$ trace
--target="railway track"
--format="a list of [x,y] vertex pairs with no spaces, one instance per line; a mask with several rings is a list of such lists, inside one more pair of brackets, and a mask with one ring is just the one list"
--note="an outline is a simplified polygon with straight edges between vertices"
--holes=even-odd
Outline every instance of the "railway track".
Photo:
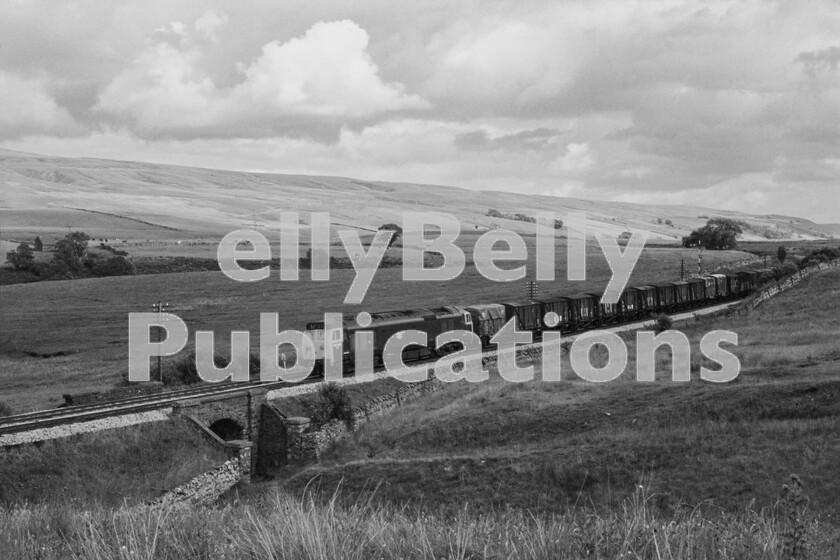
[[[92,404],[78,405],[14,415],[0,418],[0,435],[15,433],[65,424],[96,420],[113,416],[163,409],[170,407],[177,402],[191,399],[239,392],[248,389],[257,388],[276,389],[296,385],[285,382],[272,382],[268,383],[256,382],[227,382],[221,384],[191,388]],[[300,383],[310,383],[319,381],[314,379]]]
[[[65,407],[20,414],[0,418],[0,436],[65,425],[126,415],[166,409],[178,402],[191,399],[240,392],[247,389],[262,388],[272,390],[296,388],[303,389],[305,385],[321,383],[321,378],[310,378],[298,383],[278,382],[227,382],[141,396],[130,397],[118,400]],[[753,307],[762,301],[797,283],[804,277],[818,270],[840,265],[840,260],[812,267],[786,280],[759,291],[753,301],[745,303],[746,307]],[[743,298],[683,310],[669,314],[674,321],[684,320],[695,315],[712,313],[744,302]],[[600,329],[615,331],[643,328],[652,318],[646,317],[595,327]],[[533,344],[517,346],[516,351],[532,348],[539,344],[541,337],[535,335]],[[410,363],[415,366],[436,361],[437,357],[433,356]],[[387,375],[380,366],[368,381]],[[582,331],[565,335],[563,340],[572,341]],[[486,356],[496,353],[496,349],[485,349],[481,355]],[[310,392],[297,390],[290,393]],[[353,376],[349,372],[346,377]]]
[[[263,388],[269,391],[323,382],[321,378],[310,378],[298,383],[278,382],[228,382],[134,397],[111,401],[72,406],[26,413],[0,418],[0,436],[63,425],[170,408],[175,403],[191,399],[235,393],[250,389]],[[700,312],[709,313],[739,303],[739,299],[721,304],[719,303],[678,313],[672,317],[676,320],[688,317]],[[651,319],[635,320],[603,326],[605,330],[640,328]],[[411,362],[412,366],[435,362],[438,357],[431,357]],[[535,335],[533,344],[516,347],[518,351],[533,347],[540,343],[541,337]],[[497,351],[491,348],[483,350],[483,355],[492,355]],[[571,333],[563,338],[570,341],[574,339],[576,333]],[[376,368],[375,373],[383,374],[383,368]]]

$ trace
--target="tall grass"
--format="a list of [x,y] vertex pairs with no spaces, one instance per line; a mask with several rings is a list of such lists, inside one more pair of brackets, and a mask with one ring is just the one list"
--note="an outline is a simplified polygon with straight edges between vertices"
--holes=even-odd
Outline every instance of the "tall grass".
[[[9,560],[75,558],[94,560],[131,559],[328,559],[555,559],[562,558],[707,559],[785,559],[785,517],[768,510],[758,512],[747,508],[741,513],[707,517],[694,508],[670,517],[657,516],[649,506],[653,497],[641,486],[621,507],[607,513],[579,509],[562,515],[536,516],[523,511],[504,510],[478,515],[467,505],[454,514],[417,513],[413,510],[363,501],[344,507],[336,495],[322,501],[308,497],[297,499],[277,491],[256,502],[198,510],[134,508],[125,507],[79,512],[66,507],[27,506],[0,511],[0,556]],[[836,558],[838,532],[811,519],[802,525],[803,537],[809,544],[810,559]]]
[[224,454],[210,446],[184,423],[172,420],[77,435],[33,445],[24,445],[0,451],[0,507],[16,504],[44,504],[71,501],[78,507],[87,507],[93,504],[119,505],[125,499],[141,502],[152,499],[225,461]]

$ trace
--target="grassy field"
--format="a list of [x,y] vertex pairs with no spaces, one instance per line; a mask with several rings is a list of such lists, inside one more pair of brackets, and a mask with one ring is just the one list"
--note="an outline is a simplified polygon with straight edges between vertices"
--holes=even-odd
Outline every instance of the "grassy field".
[[[277,271],[268,279],[254,283],[238,283],[217,272],[186,273],[44,282],[0,287],[2,328],[0,332],[0,400],[10,401],[18,412],[59,405],[62,394],[105,389],[123,381],[127,374],[127,325],[130,312],[149,311],[155,301],[170,302],[170,309],[187,323],[192,335],[196,329],[216,331],[218,348],[225,352],[231,330],[249,330],[252,348],[258,347],[259,312],[277,312],[280,316],[280,328],[303,328],[307,322],[320,319],[325,311],[357,312],[512,300],[525,297],[524,281],[512,284],[488,282],[469,265],[459,277],[449,282],[402,282],[402,268],[378,270],[363,306],[343,305],[343,299],[355,275],[353,270],[333,270],[330,282],[312,282],[302,270],[300,282],[281,282]],[[556,282],[540,284],[540,295],[567,293],[602,289],[611,274],[599,247],[589,247],[587,283],[566,281],[565,250],[558,242]],[[681,257],[686,259],[688,268],[696,261],[696,252],[690,250],[655,248],[645,250],[630,281],[637,284],[678,278]],[[704,265],[707,269],[735,262],[749,256],[739,251],[706,252]],[[474,237],[463,242],[471,248]]]
[[224,454],[212,447],[191,428],[182,422],[169,421],[144,424],[124,428],[77,435],[36,445],[26,445],[0,450],[0,509],[23,504],[31,505],[72,504],[75,508],[117,507],[125,503],[134,504],[152,500],[227,460]]
[[83,558],[87,560],[134,559],[239,559],[386,560],[441,559],[546,560],[587,558],[657,560],[734,560],[739,559],[782,560],[805,551],[812,560],[833,560],[838,556],[837,530],[799,516],[793,500],[772,512],[745,511],[710,519],[693,510],[665,518],[650,507],[651,496],[641,488],[619,508],[599,513],[584,508],[558,516],[505,510],[479,514],[467,506],[452,514],[418,513],[410,509],[376,505],[368,499],[343,507],[338,499],[298,499],[281,492],[270,492],[258,503],[240,503],[220,508],[193,510],[97,509],[82,513],[65,506],[32,506],[0,511],[0,554],[8,560]]
[[635,383],[634,342],[626,334],[631,360],[619,381],[595,385],[575,378],[564,354],[564,381],[512,384],[496,378],[477,385],[459,383],[429,397],[403,406],[398,412],[363,426],[349,439],[335,447],[321,464],[292,474],[279,485],[297,494],[313,482],[327,495],[339,486],[351,502],[378,484],[378,496],[387,502],[459,509],[466,502],[480,512],[512,507],[560,513],[581,504],[613,512],[645,478],[652,506],[670,516],[702,504],[704,512],[739,511],[752,499],[756,508],[771,507],[778,497],[778,482],[794,472],[801,476],[812,495],[810,510],[835,526],[840,518],[840,481],[836,469],[840,455],[840,269],[820,273],[746,315],[693,320],[681,327],[695,346],[703,332],[722,327],[738,333],[740,341],[734,351],[744,367],[735,382],[717,385],[698,380],[699,357],[693,359],[693,380],[689,383],[670,382],[669,355],[664,349],[658,357],[658,383]]

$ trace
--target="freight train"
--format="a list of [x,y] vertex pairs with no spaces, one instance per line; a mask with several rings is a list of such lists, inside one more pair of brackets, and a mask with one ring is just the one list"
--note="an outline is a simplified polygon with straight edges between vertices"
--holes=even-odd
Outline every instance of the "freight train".
[[[370,313],[370,322],[361,327],[355,319],[345,318],[341,329],[325,333],[324,321],[306,324],[307,333],[314,342],[315,358],[314,375],[323,374],[324,346],[337,347],[334,351],[343,356],[343,371],[352,371],[355,361],[355,333],[361,330],[373,332],[368,341],[373,348],[374,365],[381,365],[383,350],[387,341],[401,331],[416,330],[426,333],[429,346],[409,345],[403,351],[403,362],[408,362],[443,355],[458,348],[435,348],[437,335],[454,330],[467,330],[478,336],[484,347],[492,346],[491,339],[510,320],[515,319],[518,331],[531,331],[536,339],[544,332],[550,330],[572,333],[643,319],[654,315],[686,311],[745,297],[753,292],[763,283],[774,278],[773,269],[757,269],[724,274],[712,274],[688,280],[629,287],[622,292],[616,304],[600,303],[601,294],[589,292],[527,300]],[[339,333],[341,339],[329,339]],[[370,346],[359,350],[370,352]]]

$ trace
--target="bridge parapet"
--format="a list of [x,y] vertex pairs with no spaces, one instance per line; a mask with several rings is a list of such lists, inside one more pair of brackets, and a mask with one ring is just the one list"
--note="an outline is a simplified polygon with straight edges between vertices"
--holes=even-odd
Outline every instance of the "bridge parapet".
[[[260,413],[262,405],[266,402],[265,397],[267,390],[258,388],[217,395],[212,395],[181,401],[173,404],[173,415],[189,418],[205,429],[224,444],[226,450],[238,442],[246,442],[248,446],[240,445],[236,451],[243,465],[247,460],[248,472],[253,472],[255,465],[253,460],[257,455],[260,426]],[[232,447],[230,453],[234,452]]]

